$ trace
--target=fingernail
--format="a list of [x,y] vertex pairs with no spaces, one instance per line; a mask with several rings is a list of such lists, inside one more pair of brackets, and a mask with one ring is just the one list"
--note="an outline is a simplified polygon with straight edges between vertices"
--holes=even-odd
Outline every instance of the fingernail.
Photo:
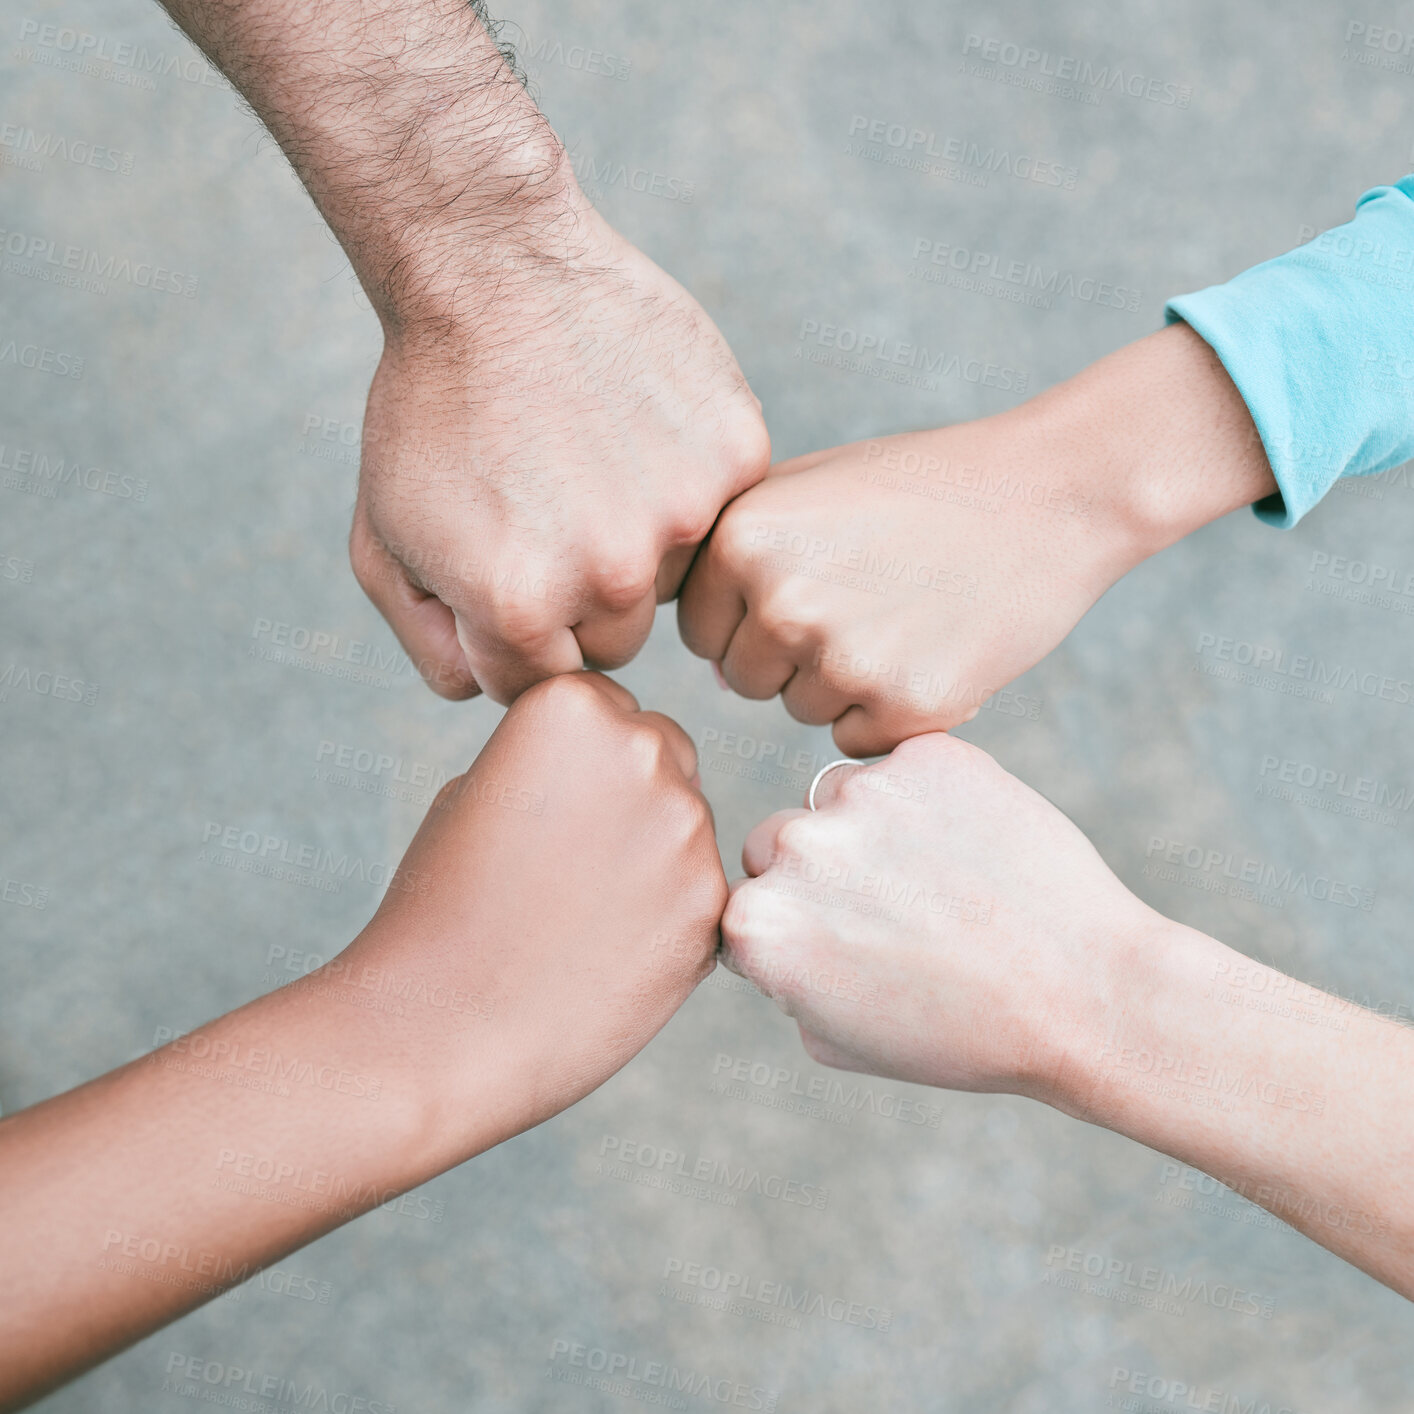
[[719,662],[714,659],[711,663],[712,672],[719,688],[724,691],[730,691],[730,687],[723,673]]

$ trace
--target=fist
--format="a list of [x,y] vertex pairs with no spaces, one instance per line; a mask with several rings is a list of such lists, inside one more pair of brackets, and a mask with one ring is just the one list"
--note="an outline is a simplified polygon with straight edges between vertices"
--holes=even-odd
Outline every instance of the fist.
[[819,782],[816,811],[784,810],[756,827],[746,842],[742,861],[749,877],[735,887],[722,924],[725,962],[769,995],[798,1023],[807,1052],[827,1065],[947,1088],[1023,1093],[1054,1102],[1062,1095],[1072,1056],[1104,1031],[1107,1002],[1124,971],[1120,950],[1154,915],[1119,883],[1078,829],[1048,802],[1001,769],[984,751],[937,732],[909,740],[876,766],[835,768]]
[[685,583],[678,608],[682,637],[692,652],[719,661],[727,683],[746,698],[767,699],[779,693],[788,711],[801,722],[832,725],[838,747],[856,757],[885,752],[910,735],[950,728],[973,717],[988,697],[1034,664],[1063,638],[1098,596],[1134,562],[1121,538],[1109,535],[1080,481],[1065,474],[1030,413],[1021,410],[982,422],[852,445],[785,462],[726,507]]
[[425,1006],[414,1015],[415,1044],[426,1057],[426,1082],[445,1110],[452,1162],[466,1154],[453,1137],[472,1123],[479,1148],[546,1119],[593,1090],[639,1052],[713,967],[726,888],[709,807],[696,785],[694,746],[679,726],[660,714],[640,711],[627,690],[594,673],[559,676],[528,690],[507,713],[470,770],[441,788],[377,914],[346,956],[349,974],[371,966],[418,981],[413,997],[461,997],[460,1008]]
[[765,473],[770,445],[759,407],[717,328],[685,291],[587,208],[582,215],[584,252],[501,285],[493,309],[471,329],[411,327],[390,335],[370,390],[350,551],[354,573],[434,692],[454,700],[484,692],[503,705],[536,681],[585,667],[618,667],[632,658],[651,630],[657,604],[675,596],[696,548],[725,502]]

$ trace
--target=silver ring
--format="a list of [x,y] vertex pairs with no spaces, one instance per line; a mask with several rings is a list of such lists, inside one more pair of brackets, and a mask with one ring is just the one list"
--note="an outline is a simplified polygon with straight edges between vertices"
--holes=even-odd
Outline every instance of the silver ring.
[[817,788],[822,779],[831,771],[843,765],[862,765],[866,763],[850,758],[840,758],[825,765],[816,775],[810,786],[807,798],[807,806],[810,811],[816,811],[815,798]]

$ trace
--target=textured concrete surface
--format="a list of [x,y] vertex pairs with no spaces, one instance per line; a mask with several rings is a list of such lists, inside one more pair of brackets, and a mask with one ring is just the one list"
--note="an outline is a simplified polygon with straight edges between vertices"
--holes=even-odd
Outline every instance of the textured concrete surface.
[[[495,706],[440,704],[404,671],[351,683],[327,651],[288,665],[261,658],[265,619],[394,647],[344,562],[359,415],[378,337],[345,263],[278,153],[149,3],[124,0],[91,12],[26,0],[3,17],[1,125],[0,168],[0,225],[179,273],[176,294],[113,278],[103,290],[60,288],[4,266],[0,342],[47,349],[47,371],[0,360],[0,668],[17,667],[1,697],[0,1102],[8,1113],[100,1072],[292,976],[283,959],[335,951],[366,921],[377,895],[356,881],[325,894],[200,861],[209,820],[395,862],[422,807],[320,776],[325,741],[458,771],[490,732]],[[868,1085],[814,1115],[781,1107],[782,1084],[713,1089],[720,1055],[819,1076],[771,1005],[719,973],[636,1063],[573,1112],[299,1253],[270,1281],[217,1301],[47,1401],[56,1412],[181,1411],[195,1401],[163,1385],[173,1353],[239,1365],[316,1391],[303,1407],[344,1409],[346,1394],[407,1410],[618,1410],[638,1396],[556,1384],[566,1341],[778,1393],[781,1411],[1146,1409],[1213,1408],[1386,1411],[1410,1404],[1414,1327],[1408,1304],[1232,1195],[1193,1192],[1153,1152],[1021,1101]],[[541,98],[607,215],[694,291],[724,328],[765,405],[779,454],[994,412],[1157,325],[1164,296],[1210,283],[1347,217],[1359,192],[1414,166],[1414,73],[1345,40],[1352,21],[1414,32],[1411,4],[1223,3],[746,3],[703,6],[527,0],[510,12]],[[1316,701],[1236,676],[1198,645],[1213,634],[1399,678],[1410,676],[1410,600],[1348,601],[1309,568],[1316,550],[1407,568],[1414,490],[1398,472],[1339,495],[1285,536],[1240,513],[1151,562],[1111,592],[1059,650],[965,732],[1069,811],[1128,884],[1155,905],[1299,976],[1407,1013],[1414,1001],[1409,810],[1355,819],[1333,788],[1290,802],[1262,794],[1268,756],[1414,788],[1410,709],[1349,689]],[[829,751],[825,734],[719,692],[662,615],[651,645],[622,678],[696,738],[729,865],[749,824],[797,795],[809,776],[772,759]],[[1132,311],[1065,294],[1048,310],[913,277],[915,241],[940,241],[1135,291]],[[1272,1314],[1250,1318],[1195,1301],[1174,1315],[1054,1284],[1055,1245],[1258,1292]],[[699,1199],[600,1172],[606,1137],[670,1148],[827,1189],[823,1210],[722,1187]],[[813,362],[808,320],[915,342],[1010,369],[1011,392],[950,376],[911,385]],[[861,117],[1053,163],[1061,184],[908,170],[849,153]],[[1204,888],[1220,870],[1150,868],[1154,839],[1317,872],[1376,893],[1369,912],[1291,894],[1241,900]],[[1140,98],[1089,83],[1076,98],[959,70],[971,35],[1028,45],[1142,79]],[[775,1325],[769,1303],[715,1310],[672,1264],[699,1263],[877,1310],[860,1325],[817,1313]],[[143,46],[154,71],[38,43],[34,20]],[[1117,1368],[1154,1376],[1145,1398],[1125,1394]],[[47,694],[33,686],[47,670],[82,684]],[[932,1124],[888,1117],[902,1097]]]

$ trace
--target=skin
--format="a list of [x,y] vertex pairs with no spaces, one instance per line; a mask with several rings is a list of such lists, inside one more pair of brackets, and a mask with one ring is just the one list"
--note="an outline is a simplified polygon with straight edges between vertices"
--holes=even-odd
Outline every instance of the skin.
[[371,7],[334,0],[168,0],[164,7],[246,97],[282,147],[341,243],[382,324],[385,346],[370,389],[350,554],[356,575],[434,691],[453,699],[483,691],[502,704],[550,674],[626,663],[647,638],[656,604],[672,597],[722,505],[765,474],[770,446],[758,403],[713,322],[678,284],[611,229],[581,194],[567,156],[467,0],[402,0]]
[[[839,767],[821,781],[814,811],[783,811],[755,827],[742,852],[748,878],[735,887],[722,924],[725,962],[772,996],[797,1023],[808,1054],[829,1066],[953,1089],[1021,1094],[1116,1131],[1212,1175],[1391,1287],[1414,1300],[1414,1140],[1401,1120],[1414,1100],[1414,1031],[1260,966],[1209,937],[1161,916],[1127,891],[1072,822],[977,748],[939,732],[907,740],[878,765]],[[1307,1021],[1259,1005],[1273,995],[1298,1001]]]
[[654,1036],[714,965],[718,922],[727,894],[708,806],[696,786],[694,746],[680,728],[599,675],[562,676],[527,691],[506,715],[472,768],[441,789],[373,920],[337,959],[142,1059],[0,1121],[0,1229],[5,1233],[6,1279],[0,1287],[0,1409],[17,1409],[318,1236],[570,1106],[612,1076]]
[[766,699],[779,694],[793,718],[832,728],[838,747],[855,757],[887,752],[908,736],[967,722],[989,696],[1032,666],[1057,645],[1107,588],[1141,561],[1214,518],[1276,492],[1275,482],[1246,406],[1210,347],[1186,325],[1173,326],[1110,355],[1058,386],[1006,413],[957,426],[857,443],[784,462],[725,509],[682,590],[678,621],[689,649],[719,662],[726,683],[747,698]]

